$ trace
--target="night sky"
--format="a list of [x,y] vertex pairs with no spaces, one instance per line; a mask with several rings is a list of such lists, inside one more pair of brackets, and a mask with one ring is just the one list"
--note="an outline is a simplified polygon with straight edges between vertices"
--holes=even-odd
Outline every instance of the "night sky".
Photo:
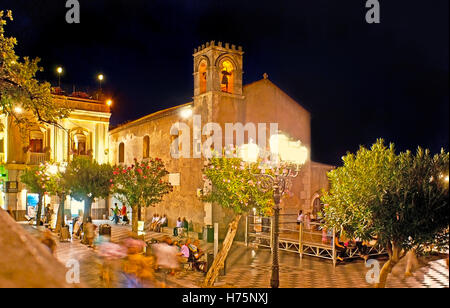
[[264,72],[269,73],[269,79],[310,111],[312,115],[312,158],[317,161],[339,165],[341,156],[348,151],[355,151],[361,145],[370,145],[379,137],[396,144],[398,150],[413,149],[420,145],[437,152],[442,147],[448,150],[449,138],[449,66],[448,0],[419,1],[403,0],[381,0],[381,24],[366,24],[365,19],[365,0],[293,0],[289,1],[239,0],[80,0],[81,24],[66,24],[65,19],[65,0],[1,0],[0,9],[12,9],[15,20],[6,27],[7,34],[18,38],[17,53],[22,56],[40,57],[45,71],[38,76],[57,85],[55,69],[58,65],[64,66],[63,89],[91,91],[98,87],[95,77],[100,72],[106,76],[103,88],[115,101],[111,123],[115,125],[162,109],[191,101],[193,93],[192,60],[193,49],[209,40],[221,41],[244,46],[244,84],[261,79]]

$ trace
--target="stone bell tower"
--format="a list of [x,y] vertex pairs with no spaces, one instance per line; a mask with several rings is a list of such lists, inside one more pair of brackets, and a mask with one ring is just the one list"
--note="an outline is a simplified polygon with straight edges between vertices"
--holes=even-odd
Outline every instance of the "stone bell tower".
[[[243,93],[243,52],[242,47],[220,42],[211,41],[194,49],[194,74],[194,114],[201,115],[202,124],[211,123],[219,124],[222,129],[222,149],[225,145],[225,123],[231,123],[244,122],[245,118],[245,107]],[[219,223],[220,234],[225,234],[230,214],[225,212],[218,204],[204,203],[205,216],[204,221],[205,225],[213,225],[213,223]],[[202,136],[204,142],[207,136]],[[193,134],[199,133],[194,131]]]
[[222,42],[215,43],[215,41],[211,41],[195,49],[193,54],[194,60],[194,97],[210,92],[216,92],[229,94],[238,96],[242,96],[243,54],[242,47],[237,47],[228,43],[222,44]]

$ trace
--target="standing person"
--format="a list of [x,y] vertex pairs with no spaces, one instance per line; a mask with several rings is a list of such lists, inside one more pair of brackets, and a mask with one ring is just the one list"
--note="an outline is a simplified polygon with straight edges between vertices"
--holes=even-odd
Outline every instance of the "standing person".
[[117,203],[115,203],[115,208],[113,210],[113,222],[116,224],[118,224],[119,218],[119,209]]
[[188,234],[189,226],[188,222],[185,217],[183,217],[182,224],[183,231],[187,232],[185,233]]
[[304,216],[305,228],[306,230],[310,230],[311,226],[311,217],[310,215],[312,214],[308,213]]
[[86,234],[85,234],[87,241],[88,247],[92,248],[94,247],[95,231],[96,227],[92,222],[92,218],[88,216],[86,226],[85,225],[85,230]]
[[129,222],[129,220],[127,216],[127,208],[125,204],[123,204],[121,211],[122,221],[124,224],[128,224]]
[[179,229],[182,229],[182,221],[180,217],[179,216],[176,222],[176,226],[173,230],[173,234],[174,236],[178,236],[179,234]]
[[297,225],[301,225],[299,224],[303,223],[304,217],[303,212],[304,211],[300,210],[297,217]]

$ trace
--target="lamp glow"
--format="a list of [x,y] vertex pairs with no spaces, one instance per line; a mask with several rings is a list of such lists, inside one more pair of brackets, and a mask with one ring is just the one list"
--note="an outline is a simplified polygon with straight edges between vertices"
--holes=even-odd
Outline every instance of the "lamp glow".
[[63,68],[62,67],[58,67],[57,69],[57,73],[60,74],[63,72]]
[[291,141],[286,135],[282,134],[276,134],[271,136],[270,141],[270,149],[273,156],[275,160],[279,160],[297,165],[302,165],[306,162],[308,154],[307,148],[302,145],[300,141]]
[[113,102],[110,98],[108,101],[107,99],[107,103],[106,101],[107,106],[111,106]]
[[23,111],[22,107],[17,106],[17,107],[14,108],[14,112],[19,114],[23,112]]
[[97,78],[98,78],[99,81],[103,81],[104,77],[104,75],[103,74],[99,74]]
[[185,108],[187,109],[183,109],[180,114],[182,118],[187,119],[191,117],[193,113],[191,108]]
[[239,150],[239,157],[244,161],[250,163],[256,163],[260,152],[259,146],[253,143],[248,143],[250,144],[245,144],[240,147]]

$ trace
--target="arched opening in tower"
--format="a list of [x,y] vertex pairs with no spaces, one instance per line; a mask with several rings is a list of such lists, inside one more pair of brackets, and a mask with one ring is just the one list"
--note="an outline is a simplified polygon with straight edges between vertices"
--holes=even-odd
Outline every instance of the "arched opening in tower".
[[200,94],[202,94],[206,92],[207,88],[207,65],[206,61],[202,61],[199,66],[199,71],[200,89]]
[[220,75],[221,87],[221,91],[228,93],[233,93],[234,75],[234,68],[231,62],[227,60],[223,61],[220,67]]

